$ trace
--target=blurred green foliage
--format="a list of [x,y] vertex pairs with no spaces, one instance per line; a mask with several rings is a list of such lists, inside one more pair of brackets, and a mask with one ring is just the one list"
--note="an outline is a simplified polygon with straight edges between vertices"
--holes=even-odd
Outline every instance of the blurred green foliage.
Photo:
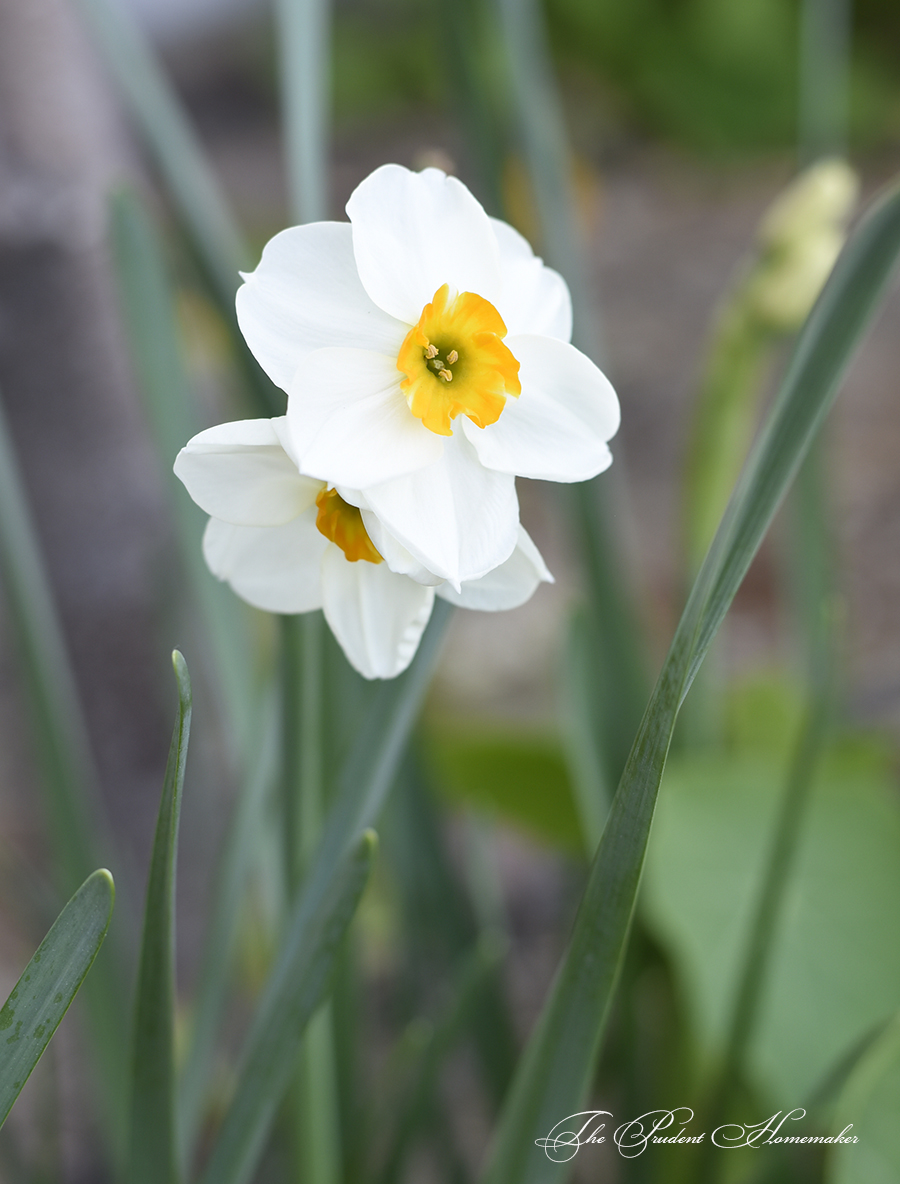
[[424,755],[433,783],[443,796],[508,820],[538,839],[573,851],[582,849],[583,841],[569,773],[559,739],[552,735],[535,734],[520,728],[476,728],[462,724],[427,732]]
[[900,1014],[860,1060],[838,1102],[835,1129],[841,1129],[851,1122],[859,1142],[855,1144],[845,1144],[836,1149],[827,1178],[828,1184],[889,1184],[897,1179],[897,1165],[900,1161],[900,1126],[896,1120],[900,1110]]
[[[622,132],[654,135],[691,150],[719,154],[793,148],[797,130],[799,0],[610,0],[545,0],[549,30],[562,81],[572,100],[570,115],[578,137],[585,85],[591,90],[591,106],[600,108],[601,124],[619,138]],[[354,0],[338,8],[334,31],[334,111],[340,123],[355,125],[426,107],[434,109],[449,103],[460,66],[445,37],[441,11],[434,5],[405,0]],[[895,139],[900,131],[900,72],[896,50],[900,40],[900,9],[890,0],[863,0],[855,7],[851,105],[853,141],[860,147],[870,147]],[[603,145],[582,142],[581,149],[591,152]],[[582,139],[594,133],[582,128]]]
[[[900,1005],[900,951],[894,937],[894,913],[900,903],[900,814],[890,746],[876,736],[847,732],[830,744],[814,792],[775,943],[773,961],[756,1037],[751,1043],[747,1070],[752,1081],[775,1106],[804,1106],[841,1058]],[[644,918],[672,957],[700,1053],[707,1062],[721,1046],[745,934],[759,886],[785,772],[786,755],[801,699],[785,682],[756,683],[734,695],[729,707],[729,740],[725,751],[681,753],[670,761],[651,841],[643,895]]]

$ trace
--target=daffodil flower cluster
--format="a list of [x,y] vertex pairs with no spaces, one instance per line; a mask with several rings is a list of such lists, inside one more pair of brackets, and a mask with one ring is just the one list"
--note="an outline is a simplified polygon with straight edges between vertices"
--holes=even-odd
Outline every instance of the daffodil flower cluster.
[[221,424],[193,438],[176,459],[175,470],[196,502],[212,516],[203,541],[209,568],[250,603],[273,612],[296,613],[320,608],[351,663],[367,678],[392,678],[410,663],[437,595],[463,607],[500,611],[526,602],[540,582],[553,579],[519,520],[515,476],[570,482],[591,478],[611,464],[607,442],[618,428],[619,408],[614,391],[600,370],[571,344],[571,302],[564,280],[540,261],[517,231],[488,215],[461,182],[433,168],[418,173],[387,164],[360,183],[347,204],[349,223],[313,223],[276,234],[236,296],[240,328],[262,368],[288,395],[285,417]]

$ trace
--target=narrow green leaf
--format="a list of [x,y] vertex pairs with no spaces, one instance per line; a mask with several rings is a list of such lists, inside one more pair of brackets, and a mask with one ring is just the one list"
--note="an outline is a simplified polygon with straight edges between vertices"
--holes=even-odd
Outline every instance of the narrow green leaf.
[[179,1155],[183,1170],[191,1160],[203,1114],[204,1103],[210,1084],[209,1077],[216,1050],[216,1041],[229,990],[228,973],[234,956],[237,925],[245,895],[248,874],[258,847],[267,795],[276,778],[277,714],[271,687],[260,703],[261,728],[254,749],[248,761],[249,773],[240,788],[221,853],[214,884],[211,913],[208,923],[191,1008],[192,1014],[177,1103]]
[[327,219],[329,203],[328,138],[328,107],[330,92],[330,6],[327,0],[277,0],[275,8],[279,33],[278,42],[281,58],[281,91],[291,209],[299,223]]
[[[434,793],[435,786],[414,749],[404,763],[382,821],[382,839],[403,914],[407,976],[403,994],[428,998],[435,980],[461,966],[483,933],[501,931],[503,905],[493,897],[494,883],[483,885],[495,870],[485,835],[485,825],[468,820],[465,864],[469,867],[465,886],[447,848],[444,820]],[[480,1064],[481,1077],[492,1111],[498,1112],[512,1076],[518,1051],[499,966],[496,973],[489,975],[471,1017],[470,1029],[473,1048]]]
[[250,1180],[273,1117],[296,1066],[303,1032],[325,994],[343,938],[357,906],[375,857],[376,839],[374,832],[368,830],[333,871],[327,890],[315,911],[302,910],[266,987],[249,1033],[241,1065],[237,1091],[224,1120],[203,1178],[203,1184],[241,1184]]
[[82,709],[63,634],[39,546],[3,409],[0,403],[0,570],[29,695],[38,758],[43,769],[51,834],[65,889],[72,892],[112,848],[97,791],[98,780]]
[[29,963],[0,1012],[0,1126],[4,1122],[18,1095],[48,1044],[84,979],[106,935],[112,913],[115,892],[112,877],[102,868],[89,876],[62,911]]
[[[305,967],[309,985],[303,1006],[292,1012],[290,1038],[299,1042],[304,1026],[323,995],[326,980],[338,952],[339,941],[331,937],[329,925],[341,916],[342,900],[349,902],[353,872],[366,849],[364,834],[375,821],[388,794],[420,708],[452,609],[444,601],[436,605],[414,661],[406,672],[383,687],[375,697],[341,771],[336,792],[310,872],[295,905],[278,960],[263,995],[245,1051],[245,1063],[264,1076],[265,1088],[254,1094],[244,1079],[227,1118],[227,1141],[218,1143],[203,1179],[204,1184],[240,1184],[250,1178],[291,1071],[287,1065],[282,1076],[266,1074],[261,1051],[273,1039],[283,1046],[277,1028],[296,969]],[[319,954],[313,947],[312,934],[318,934]],[[290,1056],[297,1057],[295,1043]]]
[[111,0],[77,0],[81,11],[164,180],[190,244],[233,339],[236,355],[259,415],[282,414],[285,400],[254,361],[237,327],[233,298],[240,279],[239,270],[249,268],[253,256],[242,236],[222,190],[174,90],[130,14]]
[[250,253],[228,207],[218,182],[169,82],[125,7],[106,0],[78,0],[78,6],[92,31],[105,62],[122,93],[187,226],[222,297],[232,300],[239,278],[239,270],[249,264]]
[[597,723],[598,710],[603,706],[591,660],[594,651],[591,634],[591,624],[584,610],[577,610],[570,618],[563,652],[561,676],[560,730],[582,837],[589,857],[597,848],[608,811],[611,795],[601,743],[602,738]]
[[229,725],[223,730],[233,744],[232,760],[239,765],[258,713],[252,709],[247,610],[229,588],[213,577],[202,558],[201,541],[207,518],[171,471],[176,454],[200,428],[191,410],[195,400],[183,359],[183,350],[176,323],[171,286],[166,269],[162,242],[139,198],[125,188],[113,195],[110,205],[110,233],[123,313],[138,384],[173,513],[182,560],[202,623],[212,648],[216,672],[210,680],[219,691]]
[[[0,400],[0,570],[13,631],[21,659],[50,836],[62,891],[72,893],[98,865],[112,859],[114,845],[98,791],[98,780],[86,726],[64,635],[43,561],[2,405]],[[121,1136],[123,1112],[121,1102],[127,1022],[120,971],[122,959],[115,932],[85,990],[104,1099],[114,1140]]]
[[172,655],[180,703],[168,758],[150,866],[137,986],[132,1071],[132,1102],[129,1156],[129,1180],[134,1184],[174,1184],[178,1177],[175,1130],[174,1035],[175,981],[174,952],[175,930],[175,885],[178,831],[191,719],[191,688],[186,662],[177,650]]
[[403,1168],[408,1154],[416,1138],[428,1125],[433,1110],[438,1104],[437,1089],[441,1071],[447,1059],[471,1024],[471,1017],[506,952],[506,942],[495,934],[484,933],[457,970],[450,1004],[428,1032],[399,1103],[390,1098],[392,1113],[384,1115],[386,1122],[390,1122],[391,1133],[381,1168],[376,1177],[377,1184],[390,1184],[403,1177]]
[[774,408],[743,473],[693,589],[629,757],[591,871],[566,955],[519,1070],[501,1124],[486,1176],[490,1184],[556,1180],[565,1167],[553,1164],[534,1144],[560,1120],[578,1111],[588,1085],[605,1025],[632,917],[653,813],[678,710],[782,498],[838,390],[854,350],[883,293],[900,250],[900,189],[895,186],[875,205],[851,237],[800,336]]
[[[599,364],[606,365],[600,317],[587,275],[572,183],[572,156],[566,133],[562,104],[555,80],[539,0],[494,0],[504,40],[509,87],[540,223],[542,254],[567,280],[573,299],[573,343]],[[649,687],[640,633],[622,556],[613,530],[612,500],[618,478],[615,470],[598,481],[576,484],[566,491],[593,612],[595,671],[602,708],[597,714],[606,778],[610,786],[616,784],[628,754],[628,743],[638,725]]]

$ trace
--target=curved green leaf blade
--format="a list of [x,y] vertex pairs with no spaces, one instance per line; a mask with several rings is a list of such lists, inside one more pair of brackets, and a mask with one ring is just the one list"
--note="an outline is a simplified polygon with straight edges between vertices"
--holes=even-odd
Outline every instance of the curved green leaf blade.
[[368,830],[337,868],[324,898],[316,909],[306,911],[292,931],[267,986],[248,1037],[236,1094],[225,1118],[202,1181],[206,1184],[243,1184],[251,1178],[275,1111],[295,1070],[303,1031],[325,994],[347,928],[355,912],[370,871],[376,848],[376,835]]
[[92,31],[108,67],[125,98],[199,250],[200,255],[222,297],[231,300],[238,285],[239,269],[247,264],[250,255],[216,178],[171,86],[139,30],[124,8],[107,0],[78,0],[78,5]]
[[[112,860],[115,848],[98,787],[98,781],[85,719],[63,630],[48,577],[3,407],[0,399],[0,573],[12,630],[20,656],[47,820],[53,845],[55,868],[61,890],[67,897],[100,865]],[[127,925],[114,925],[111,939],[85,989],[85,1001],[92,1029],[92,1043],[115,1155],[120,1149],[125,1112],[121,1104],[124,1069],[122,1051],[127,1041],[127,1014],[123,1002],[121,967]],[[120,912],[128,916],[127,883],[120,887]]]
[[129,1180],[134,1184],[167,1184],[178,1179],[175,1130],[174,1037],[175,974],[174,970],[175,884],[178,830],[191,720],[191,685],[184,657],[175,650],[173,662],[178,689],[179,707],[167,764],[150,867],[137,986],[132,1073],[132,1112],[129,1151]]
[[112,878],[108,871],[101,869],[93,873],[78,890],[62,911],[29,963],[0,1012],[0,1126],[4,1122],[15,1100],[48,1044],[79,988],[105,938],[112,913],[115,892]]
[[211,647],[216,668],[213,676],[228,720],[227,736],[234,744],[236,761],[245,750],[255,722],[248,670],[250,665],[246,606],[210,572],[202,556],[201,540],[208,517],[192,500],[171,467],[179,450],[203,425],[196,422],[192,410],[193,395],[177,327],[173,294],[166,268],[164,246],[142,201],[127,188],[111,196],[109,230],[124,322],[138,386],[171,503],[184,567]]
[[900,1110],[900,1014],[898,1014],[878,1040],[867,1050],[852,1073],[838,1102],[833,1128],[835,1133],[846,1132],[843,1137],[857,1142],[844,1142],[834,1147],[826,1176],[827,1184],[895,1184],[900,1178],[900,1124],[896,1121]]
[[192,248],[233,339],[250,394],[260,415],[280,414],[283,408],[283,397],[257,365],[238,330],[234,305],[240,269],[250,266],[251,254],[219,183],[175,91],[137,25],[124,8],[107,0],[76,0],[79,7],[164,180]]
[[781,500],[835,396],[855,348],[875,310],[900,251],[900,188],[894,186],[863,220],[847,244],[824,291],[800,335],[774,409],[740,479],[696,581],[629,757],[592,867],[567,953],[514,1082],[485,1178],[492,1184],[556,1180],[566,1168],[551,1163],[534,1144],[562,1119],[578,1111],[588,1086],[605,1026],[632,917],[655,804],[678,711]]

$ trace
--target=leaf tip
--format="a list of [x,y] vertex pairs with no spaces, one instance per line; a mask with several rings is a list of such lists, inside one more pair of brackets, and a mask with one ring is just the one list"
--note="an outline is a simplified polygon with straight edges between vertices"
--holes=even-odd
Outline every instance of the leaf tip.
[[192,700],[192,692],[190,676],[185,658],[178,649],[172,651],[172,662],[178,689],[179,697],[184,707],[190,707]]

